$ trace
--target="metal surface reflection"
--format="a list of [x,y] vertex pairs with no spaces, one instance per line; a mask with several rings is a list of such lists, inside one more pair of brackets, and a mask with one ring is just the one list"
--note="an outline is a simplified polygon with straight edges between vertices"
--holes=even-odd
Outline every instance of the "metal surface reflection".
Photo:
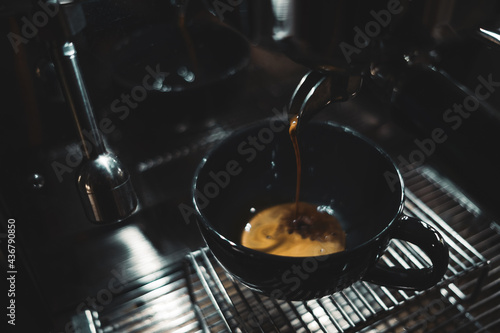
[[130,276],[146,276],[159,270],[165,266],[165,258],[156,250],[137,225],[129,225],[118,230],[115,240],[121,243],[123,251],[127,258],[127,266],[130,267]]

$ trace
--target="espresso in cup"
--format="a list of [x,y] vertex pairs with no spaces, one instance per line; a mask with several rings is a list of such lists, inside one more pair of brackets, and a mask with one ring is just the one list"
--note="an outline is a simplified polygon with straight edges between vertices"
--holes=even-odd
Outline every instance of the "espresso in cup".
[[290,122],[289,133],[294,148],[297,169],[295,202],[272,206],[259,212],[246,224],[241,237],[241,244],[246,247],[270,254],[277,255],[299,257],[326,255],[345,250],[345,244],[346,234],[342,229],[341,225],[329,206],[319,206],[299,201],[301,177],[301,160],[297,134],[298,115],[293,117]]
[[336,218],[328,213],[328,207],[320,207],[304,202],[298,202],[298,218],[294,216],[297,203],[290,203],[272,206],[258,213],[247,223],[243,232],[241,242],[243,246],[269,254],[286,256],[301,257],[324,255],[345,250],[345,234]]

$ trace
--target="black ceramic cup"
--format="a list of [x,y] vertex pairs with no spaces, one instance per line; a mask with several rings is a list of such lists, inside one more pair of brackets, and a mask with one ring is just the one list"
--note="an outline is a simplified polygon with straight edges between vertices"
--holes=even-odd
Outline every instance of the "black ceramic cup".
[[[300,300],[316,298],[339,291],[356,281],[362,280],[389,287],[414,290],[428,289],[439,282],[447,269],[449,256],[447,247],[438,231],[426,223],[404,215],[404,186],[400,172],[387,154],[369,140],[348,128],[331,123],[309,123],[301,128],[298,136],[302,160],[302,176],[300,200],[314,204],[330,206],[347,234],[345,251],[316,257],[291,257],[271,255],[244,247],[239,243],[243,229],[254,213],[277,204],[294,202],[296,179],[295,155],[288,133],[288,124],[277,119],[270,119],[239,130],[208,153],[196,171],[193,187],[193,198],[200,230],[208,246],[222,266],[236,279],[252,289],[277,299]],[[385,266],[379,259],[392,238],[407,241],[418,246],[431,260],[432,267],[405,269]]]

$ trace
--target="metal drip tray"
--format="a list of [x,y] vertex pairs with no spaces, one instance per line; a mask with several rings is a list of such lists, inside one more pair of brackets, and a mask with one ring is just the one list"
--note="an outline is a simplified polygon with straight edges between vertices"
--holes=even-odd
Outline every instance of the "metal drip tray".
[[[478,269],[486,269],[486,260],[457,235],[440,228],[450,245],[450,264],[444,280],[436,287],[425,292],[412,292],[390,289],[361,281],[356,283],[342,291],[331,296],[305,302],[289,302],[273,300],[258,294],[233,281],[230,277],[217,263],[208,249],[202,249],[187,256],[195,274],[190,274],[191,283],[196,304],[200,307],[201,319],[214,332],[226,331],[233,332],[342,332],[363,327],[372,321],[396,310],[405,304],[418,298],[427,297],[432,294],[452,295],[457,288],[452,285],[456,279]],[[389,265],[403,266],[408,261],[416,268],[428,265],[427,261],[413,245],[399,241],[393,241],[382,259]],[[421,213],[415,206],[407,210],[417,215]],[[438,228],[440,223],[434,223]],[[457,294],[454,298],[461,298]]]
[[[465,332],[488,331],[487,325],[495,325],[495,320],[479,315],[488,321],[484,324],[473,313],[480,302],[475,302],[482,288],[492,287],[486,283],[490,266],[486,258],[449,224],[442,219],[441,215],[447,215],[452,209],[454,222],[477,218],[473,209],[464,204],[460,205],[457,198],[434,183],[425,169],[405,175],[407,186],[406,213],[424,220],[439,229],[450,248],[450,263],[444,278],[437,286],[422,292],[413,292],[391,289],[360,281],[340,292],[324,298],[302,302],[277,301],[258,294],[233,280],[217,262],[209,250],[205,248],[189,253],[186,258],[150,276],[143,277],[141,286],[125,292],[117,297],[114,303],[99,313],[93,312],[95,331],[100,332],[351,332],[357,331],[366,332],[400,332],[404,331],[427,332],[454,331],[462,326]],[[428,267],[430,263],[422,252],[410,243],[392,240],[382,259],[386,264],[404,267]],[[440,203],[431,208],[428,203],[436,200]],[[500,295],[493,294],[490,298],[500,299]]]

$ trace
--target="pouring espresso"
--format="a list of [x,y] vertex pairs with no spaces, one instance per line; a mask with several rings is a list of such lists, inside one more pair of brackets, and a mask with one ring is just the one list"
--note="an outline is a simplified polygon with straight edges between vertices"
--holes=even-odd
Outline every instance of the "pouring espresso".
[[317,71],[311,71],[302,78],[291,99],[289,111],[292,115],[289,128],[289,134],[294,150],[297,172],[296,179],[295,200],[294,204],[282,204],[270,207],[258,213],[246,226],[242,234],[241,241],[243,246],[271,254],[298,257],[304,257],[331,254],[345,249],[346,234],[328,206],[319,206],[300,201],[301,169],[301,158],[298,137],[299,124],[307,121],[317,112],[332,102],[343,101],[355,96],[357,90],[361,84],[361,77],[350,76],[337,72],[325,73]]
[[244,228],[241,239],[241,244],[249,248],[271,254],[298,257],[306,257],[330,254],[344,250],[346,235],[337,219],[332,213],[328,206],[319,206],[299,201],[301,180],[301,158],[297,135],[297,126],[300,118],[296,114],[290,121],[289,133],[294,149],[297,169],[295,199],[294,203],[276,205],[265,209],[256,214]]
[[[241,244],[249,248],[276,255],[304,257],[330,254],[344,250],[346,235],[337,219],[326,206],[319,206],[304,202],[300,202],[301,168],[301,158],[298,140],[298,134],[299,124],[307,121],[317,112],[333,101],[343,101],[353,96],[359,86],[360,82],[355,83],[353,92],[348,90],[349,85],[336,83],[341,78],[349,80],[349,77],[334,73],[327,74],[316,71],[311,71],[304,76],[297,87],[291,99],[289,111],[292,115],[289,128],[289,135],[293,145],[297,170],[296,179],[295,200],[294,204],[282,204],[270,207],[256,214],[246,226],[241,237]],[[340,94],[335,93],[340,90]]]

